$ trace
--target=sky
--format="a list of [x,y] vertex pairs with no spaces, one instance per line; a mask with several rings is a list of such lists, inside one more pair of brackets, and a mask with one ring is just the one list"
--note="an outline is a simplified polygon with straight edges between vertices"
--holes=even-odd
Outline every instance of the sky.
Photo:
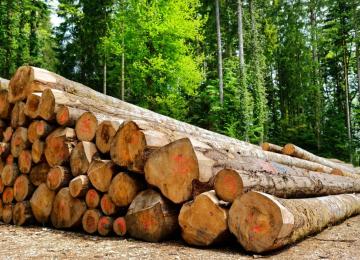
[[61,19],[57,16],[55,11],[58,5],[58,0],[50,0],[49,3],[49,4],[51,7],[52,12],[51,17],[51,22],[54,27],[59,25],[61,23]]

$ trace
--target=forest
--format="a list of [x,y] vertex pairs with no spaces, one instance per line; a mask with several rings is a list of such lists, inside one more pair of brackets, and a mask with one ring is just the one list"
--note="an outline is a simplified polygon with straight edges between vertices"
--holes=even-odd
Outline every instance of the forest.
[[[124,0],[0,0],[0,77],[10,78],[19,66],[27,64],[48,69],[99,91],[160,113],[221,133],[257,144],[267,141],[281,145],[290,142],[322,156],[342,159],[359,165],[360,155],[360,0]],[[58,24],[51,23],[53,17],[57,17]]]

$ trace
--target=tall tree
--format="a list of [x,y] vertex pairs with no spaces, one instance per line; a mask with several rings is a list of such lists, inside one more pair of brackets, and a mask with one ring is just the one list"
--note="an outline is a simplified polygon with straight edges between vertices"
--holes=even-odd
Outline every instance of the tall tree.
[[223,87],[224,89],[223,82],[223,68],[222,63],[223,65],[222,54],[222,45],[221,32],[220,17],[220,13],[219,0],[215,0],[216,12],[215,11],[216,17],[216,28],[217,36],[218,56],[218,67],[219,87],[219,91],[220,103],[222,106],[223,102]]

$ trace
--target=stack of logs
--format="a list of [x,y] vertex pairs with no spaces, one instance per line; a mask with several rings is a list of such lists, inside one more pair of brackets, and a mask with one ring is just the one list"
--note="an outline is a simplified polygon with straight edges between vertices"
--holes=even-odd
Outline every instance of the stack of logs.
[[187,244],[198,246],[207,246],[235,239],[247,250],[261,253],[285,246],[360,212],[360,177],[357,169],[340,161],[321,158],[293,145],[288,145],[283,148],[270,144],[264,144],[263,148],[218,134],[172,119],[101,94],[83,85],[66,79],[54,73],[38,68],[25,66],[19,68],[9,83],[1,79],[0,104],[1,163],[0,192],[0,220],[17,225],[36,224],[47,225],[60,229],[72,229],[80,227],[89,234],[127,236],[155,243],[180,234]]

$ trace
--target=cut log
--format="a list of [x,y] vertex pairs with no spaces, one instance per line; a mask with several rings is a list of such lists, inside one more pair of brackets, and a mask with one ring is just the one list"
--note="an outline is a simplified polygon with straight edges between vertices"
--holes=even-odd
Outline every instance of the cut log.
[[14,196],[13,187],[5,187],[5,188],[2,195],[2,200],[4,204],[8,204],[13,202],[14,200]]
[[7,90],[9,85],[9,80],[2,78],[0,78],[0,89],[2,89]]
[[6,142],[0,142],[0,157],[2,158],[6,158],[10,153],[10,144]]
[[51,167],[53,167],[61,165],[68,161],[72,150],[75,145],[75,139],[76,137],[74,129],[68,128],[59,128],[52,132],[46,139],[45,149],[44,153],[47,161]]
[[118,122],[112,121],[108,121],[108,120],[100,123],[96,131],[96,145],[100,152],[102,153],[106,153],[110,152],[110,147],[112,140],[119,128],[120,124]]
[[20,126],[25,126],[28,122],[28,118],[25,114],[25,103],[23,102],[17,102],[14,106],[11,112],[11,121],[10,123],[11,127],[16,128]]
[[4,190],[5,186],[3,182],[1,176],[0,179],[0,194],[2,194]]
[[118,212],[118,208],[113,202],[108,194],[104,194],[101,199],[100,203],[101,209],[104,214],[108,216],[113,215]]
[[5,204],[3,207],[2,216],[4,217],[2,218],[4,223],[6,224],[10,224],[12,221],[13,215],[12,217],[13,209],[13,204]]
[[55,228],[70,228],[81,224],[82,217],[86,210],[86,206],[84,202],[78,199],[72,197],[68,188],[62,188],[57,194],[54,201],[53,208],[51,215],[51,222]]
[[51,168],[49,172],[48,173],[46,183],[49,189],[55,191],[56,191],[64,187],[68,186],[72,177],[67,168],[62,166],[57,166],[52,168]]
[[27,174],[30,172],[32,165],[32,159],[31,152],[28,150],[22,150],[20,153],[18,160],[19,169],[21,173],[26,174]]
[[15,131],[12,136],[11,143],[11,153],[16,159],[19,156],[21,151],[28,148],[30,145],[29,140],[28,142],[27,128],[22,127],[18,127]]
[[38,110],[40,102],[40,98],[39,96],[35,94],[30,94],[32,95],[29,95],[26,101],[24,113],[29,117],[33,119],[37,118],[38,116]]
[[86,204],[88,208],[93,209],[98,208],[98,207],[100,204],[100,194],[94,189],[89,189],[86,194],[85,199]]
[[98,230],[97,228],[98,233],[102,236],[107,236],[112,233],[113,227],[113,218],[109,216],[101,216],[98,222]]
[[45,185],[47,181],[47,177],[49,170],[50,172],[50,166],[46,163],[45,162],[34,166],[31,170],[29,177],[31,182],[34,186],[38,186],[43,183],[45,183]]
[[1,173],[1,177],[4,185],[7,186],[13,186],[16,179],[19,174],[19,170],[17,166],[18,165],[14,163],[12,164],[6,164]]
[[3,211],[3,204],[1,198],[0,200],[0,221],[2,221]]
[[93,113],[89,112],[86,112],[80,116],[76,123],[75,129],[77,137],[80,141],[91,141],[95,138],[97,126],[98,126],[98,122],[96,118]]
[[33,194],[30,201],[31,206],[33,214],[37,222],[44,224],[48,222],[51,214],[55,198],[55,192],[49,189],[45,183],[41,183],[37,188]]
[[39,121],[34,121],[29,125],[28,132],[28,138],[31,143],[34,143],[36,140],[44,138],[53,130],[53,126],[51,125],[47,122],[43,120],[37,120]]
[[175,234],[178,229],[178,208],[159,193],[153,190],[145,190],[138,194],[131,204],[125,217],[128,232],[131,237],[151,242],[158,242],[166,239]]
[[145,189],[145,185],[144,181],[139,178],[128,173],[120,172],[115,176],[111,182],[108,193],[111,199],[117,207],[125,207],[129,206],[136,196],[141,190]]
[[11,154],[9,154],[6,159],[6,165],[11,164],[13,164],[15,160],[13,155]]
[[113,223],[113,230],[116,235],[121,236],[125,236],[127,232],[126,222],[125,217],[119,217],[115,219]]
[[282,151],[283,147],[282,147],[278,145],[266,142],[265,142],[261,144],[261,146],[264,151],[268,151],[278,153],[280,153],[281,155]]
[[36,120],[31,122],[28,128],[28,140],[32,143],[33,143],[38,139],[39,139],[36,132],[37,124],[40,121]]
[[333,169],[337,169],[341,170],[344,174],[348,176],[350,172],[350,175],[355,173],[355,171],[349,167],[345,167],[344,165],[333,162],[327,159],[313,154],[299,147],[292,144],[288,144],[284,146],[283,150],[282,150],[284,154],[289,155],[305,160],[321,164],[325,166],[329,167]]
[[76,109],[78,108],[69,107],[64,105],[60,105],[56,114],[56,120],[59,125],[63,126],[74,127],[79,117],[86,112],[86,110]]
[[109,188],[111,183],[112,177],[116,172],[116,168],[115,164],[111,161],[106,160],[102,160],[94,159],[90,165],[87,173],[91,183],[97,190],[103,192],[107,192]]
[[24,201],[20,202],[17,202],[14,207],[13,210],[13,214],[12,219],[13,217],[13,223],[18,226],[22,226],[31,223],[33,219],[33,216],[31,208],[30,203],[29,201]]
[[148,129],[148,124],[140,125],[141,121],[136,122],[134,121],[130,121],[125,123],[118,131],[112,141],[110,150],[110,154],[113,161],[117,164],[123,167],[127,167],[129,170],[142,173],[144,169],[144,164],[148,157],[152,152],[158,148],[163,146],[169,143],[169,141],[165,134],[160,132]]
[[78,198],[83,197],[85,196],[89,188],[90,184],[88,177],[85,175],[79,175],[70,181],[69,187],[70,193],[74,198]]
[[231,231],[246,250],[259,253],[268,251],[285,246],[312,234],[319,232],[328,226],[334,224],[360,212],[360,196],[353,194],[344,194],[317,198],[301,199],[279,199],[273,196],[259,192],[248,192],[235,200],[229,212],[229,227]]
[[100,211],[97,209],[89,209],[87,210],[86,210],[82,218],[82,226],[84,231],[90,234],[94,234],[98,229],[98,224],[99,220],[102,215]]
[[3,142],[7,142],[6,143],[11,141],[13,133],[13,129],[10,125],[9,127],[7,127],[3,133]]
[[31,154],[32,159],[34,163],[38,163],[44,160],[45,159],[44,154],[45,144],[44,142],[40,140],[36,140],[32,145]]
[[34,191],[34,187],[31,183],[27,175],[23,175],[18,176],[14,184],[13,193],[14,191],[14,197],[17,202],[21,202],[30,199]]
[[40,100],[40,102],[38,108],[38,113],[39,117],[45,120],[49,121],[55,119],[56,115],[56,107],[55,98],[50,88],[43,90]]
[[215,194],[215,191],[208,191],[197,196],[193,201],[185,203],[180,210],[179,218],[179,222],[182,232],[182,237],[188,244],[198,246],[208,246],[217,243],[224,242],[229,235],[228,227],[227,223],[228,219],[228,209],[224,206],[228,206],[226,204],[222,204]]
[[83,141],[78,143],[77,144],[72,151],[70,158],[71,173],[75,176],[86,174],[93,159],[97,154],[97,149],[95,144],[90,142]]
[[2,89],[0,89],[0,118],[3,119],[7,119],[10,117],[11,113],[12,106],[8,100],[8,90]]

